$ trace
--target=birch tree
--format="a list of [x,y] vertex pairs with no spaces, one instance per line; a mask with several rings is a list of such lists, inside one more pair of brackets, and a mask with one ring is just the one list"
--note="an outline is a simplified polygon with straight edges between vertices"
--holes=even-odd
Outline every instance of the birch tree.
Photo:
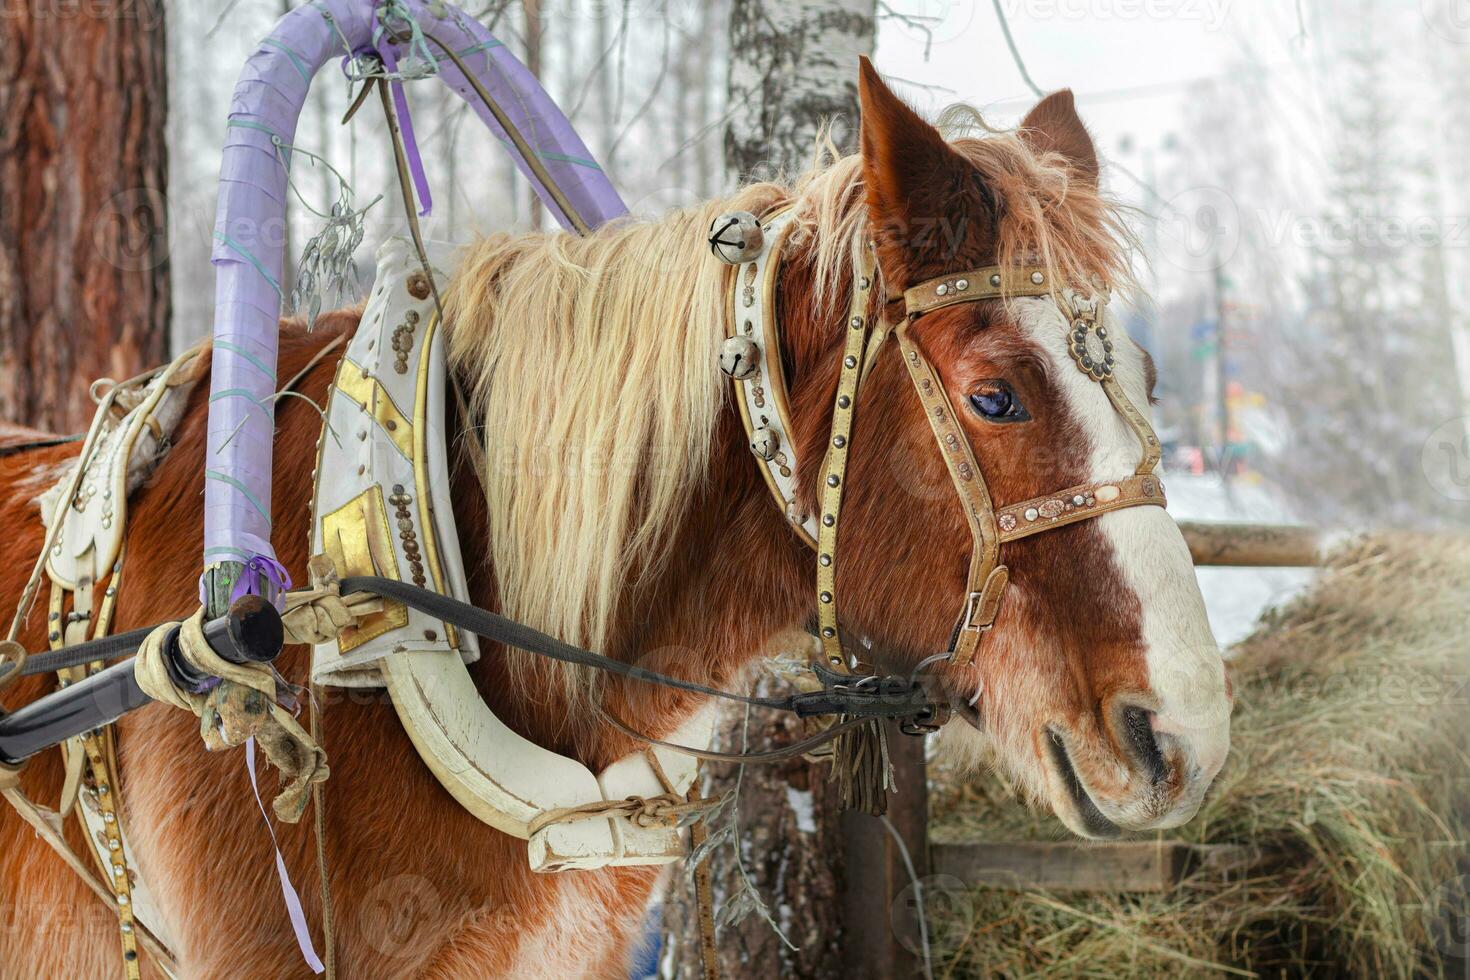
[[857,110],[856,68],[858,56],[872,53],[876,12],[874,0],[735,0],[731,7],[729,38],[729,120],[725,132],[725,163],[739,177],[759,178],[780,171],[800,171],[811,161],[818,129],[829,121],[839,147],[855,149]]
[[[794,758],[774,766],[716,767],[705,790],[710,794],[736,793],[730,845],[716,849],[710,860],[722,925],[718,945],[721,974],[733,977],[799,976],[808,978],[883,975],[878,963],[854,971],[852,937],[844,936],[844,856],[854,841],[854,821],[869,824],[883,835],[882,826],[867,816],[841,815],[827,765]],[[810,166],[823,125],[830,125],[834,142],[844,151],[856,150],[858,107],[856,80],[859,55],[872,53],[876,12],[874,0],[733,0],[730,17],[728,110],[724,138],[726,168],[733,179],[750,180],[798,173]],[[665,976],[699,976],[700,961],[695,902],[691,881],[682,873],[672,881],[665,914]],[[724,751],[792,742],[810,733],[802,722],[763,711],[747,718],[743,709],[725,712],[717,742]],[[810,638],[798,631],[782,636],[770,652],[794,660],[811,659]],[[783,693],[787,681],[768,670],[754,679],[762,693]],[[887,909],[884,895],[871,895],[869,899]]]

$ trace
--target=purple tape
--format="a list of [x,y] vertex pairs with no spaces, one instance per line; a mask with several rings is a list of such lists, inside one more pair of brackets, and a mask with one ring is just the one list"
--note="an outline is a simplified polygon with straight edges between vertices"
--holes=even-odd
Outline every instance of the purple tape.
[[[311,79],[326,61],[373,47],[374,0],[315,0],[286,14],[243,66],[233,97],[223,155],[212,261],[216,268],[216,308],[205,482],[204,565],[276,558],[271,543],[271,470],[278,324],[282,298],[292,285],[282,281],[286,186],[282,147],[291,144]],[[446,16],[437,18],[421,0],[402,2],[424,31],[454,50],[522,133],[575,212],[590,228],[626,213],[626,207],[573,128],[528,69],[476,21],[447,4],[432,4]],[[574,227],[452,61],[440,58],[440,78],[464,98],[502,143],[552,214],[567,230]],[[422,205],[431,203],[409,128],[404,129]],[[396,62],[402,51],[382,50],[385,64]],[[398,103],[400,118],[408,125],[406,102]]]
[[274,558],[263,555],[254,555],[246,564],[244,569],[236,581],[230,598],[231,604],[246,595],[269,595],[274,596],[278,605],[283,601],[283,594],[292,587],[292,581],[288,572],[282,564]]
[[[405,155],[420,206],[419,216],[428,216],[432,210],[432,197],[416,140],[410,111],[402,82],[394,79],[390,84],[391,93],[402,136]],[[399,69],[396,54],[390,44],[377,50],[385,68],[390,72],[395,72]]]
[[315,948],[300,897],[291,881],[274,828],[259,792],[255,758],[255,740],[252,736],[246,742],[245,749],[247,770],[254,795],[270,836],[274,851],[276,869],[293,931],[304,960],[314,973],[321,974],[326,970]]

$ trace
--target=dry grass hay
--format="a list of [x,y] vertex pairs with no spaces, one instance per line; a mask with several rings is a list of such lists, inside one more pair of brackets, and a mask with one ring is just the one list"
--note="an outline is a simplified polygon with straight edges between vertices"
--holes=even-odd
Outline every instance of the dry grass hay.
[[[1359,540],[1340,548],[1310,592],[1264,618],[1256,632],[1236,648],[1231,670],[1236,696],[1231,760],[1196,821],[1167,835],[1176,840],[1254,845],[1262,859],[1234,881],[1196,873],[1171,893],[1102,896],[976,889],[935,903],[936,977],[1164,977],[1229,975],[1403,978],[1457,975],[1466,969],[1465,846],[1470,798],[1470,546],[1464,539],[1403,537]],[[1004,788],[972,779],[947,779],[941,766],[934,800],[933,840],[1053,840],[1064,835],[1054,818],[1030,813],[1009,800]]]

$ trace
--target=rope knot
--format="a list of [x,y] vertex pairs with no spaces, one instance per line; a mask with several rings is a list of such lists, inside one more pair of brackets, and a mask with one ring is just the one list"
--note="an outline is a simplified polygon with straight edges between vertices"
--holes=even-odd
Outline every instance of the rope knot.
[[[278,702],[277,675],[270,664],[234,664],[222,658],[209,647],[203,631],[203,607],[186,621],[163,623],[152,631],[138,650],[133,671],[140,688],[151,698],[194,713],[200,720],[200,735],[210,751],[236,746],[254,738],[262,748],[270,762],[282,772],[284,785],[272,804],[277,818],[285,822],[296,822],[304,811],[310,785],[324,781],[329,775],[324,751],[301,727],[289,711]],[[169,672],[170,643],[176,634],[178,656],[199,674],[219,680],[191,690],[176,686]]]
[[310,588],[286,594],[282,618],[287,643],[316,645],[335,641],[343,630],[356,627],[362,617],[382,610],[381,598],[358,593],[343,597],[340,590],[340,578],[330,557],[323,553],[311,557],[308,563]]

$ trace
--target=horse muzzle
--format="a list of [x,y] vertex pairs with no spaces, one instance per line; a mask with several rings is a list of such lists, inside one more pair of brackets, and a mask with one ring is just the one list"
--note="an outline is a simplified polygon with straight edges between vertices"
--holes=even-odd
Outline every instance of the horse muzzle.
[[1228,719],[1216,730],[1184,729],[1137,703],[1124,703],[1105,710],[1107,730],[1090,733],[1069,732],[1058,726],[1047,726],[1038,736],[1038,749],[1049,799],[1056,814],[1073,833],[1089,839],[1113,839],[1125,833],[1177,828],[1194,816],[1224,762],[1228,740]]

